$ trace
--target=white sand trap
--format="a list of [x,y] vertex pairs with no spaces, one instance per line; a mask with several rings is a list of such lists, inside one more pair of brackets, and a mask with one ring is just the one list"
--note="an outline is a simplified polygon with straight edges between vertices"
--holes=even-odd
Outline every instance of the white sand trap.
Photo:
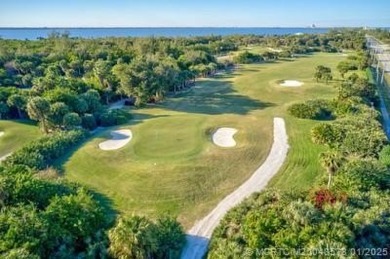
[[270,51],[279,53],[283,51],[284,50],[279,49],[275,49],[270,47],[267,49],[270,50]]
[[103,150],[115,150],[124,147],[132,138],[132,131],[128,129],[123,129],[121,130],[116,130],[111,132],[112,139],[104,141],[99,144],[99,148]]
[[280,84],[281,86],[288,87],[299,87],[303,85],[303,82],[302,82],[295,80],[285,80],[281,83]]
[[233,137],[234,135],[237,131],[237,129],[232,128],[228,128],[222,127],[224,128],[220,128],[213,134],[212,139],[215,145],[222,147],[232,147],[236,146],[236,142]]
[[4,135],[4,132],[2,131],[0,131],[0,137]]

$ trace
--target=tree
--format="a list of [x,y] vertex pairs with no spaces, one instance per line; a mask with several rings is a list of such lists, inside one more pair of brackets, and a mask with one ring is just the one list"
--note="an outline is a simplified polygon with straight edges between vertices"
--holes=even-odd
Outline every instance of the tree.
[[278,58],[278,53],[276,52],[266,51],[262,53],[262,57],[266,60],[268,61],[269,60],[273,60]]
[[9,108],[6,103],[2,102],[0,102],[0,119],[2,119],[4,115],[5,115],[9,112]]
[[64,196],[54,196],[45,212],[45,217],[50,225],[49,234],[52,238],[51,242],[61,245],[63,244],[73,247],[76,245],[81,248],[85,249],[87,245],[99,230],[103,228],[106,224],[106,220],[101,207],[99,205],[86,190],[79,188],[77,193]]
[[65,103],[61,102],[56,102],[50,106],[50,112],[49,119],[54,125],[58,126],[62,126],[63,124],[64,116],[69,113],[69,108]]
[[113,92],[113,86],[112,84],[113,80],[113,76],[111,72],[112,67],[110,63],[101,59],[100,59],[95,62],[93,70],[94,74],[94,75],[98,80],[100,84],[101,89],[103,90],[107,105],[109,104],[109,100]]
[[342,61],[338,63],[337,68],[337,69],[342,77],[343,79],[344,77],[344,75],[350,70],[355,70],[358,68],[355,65],[348,61]]
[[185,236],[183,228],[174,218],[166,217],[162,217],[157,220],[156,225],[156,234],[158,246],[158,250],[155,255],[156,258],[162,258],[160,259],[169,258],[179,258],[181,250],[185,243]]
[[94,113],[100,110],[101,109],[100,96],[98,92],[96,90],[90,89],[85,93],[81,95],[87,105],[87,112],[90,113]]
[[0,256],[3,252],[7,252],[13,249],[25,249],[30,252],[34,253],[41,254],[45,248],[44,244],[47,240],[48,225],[38,211],[33,205],[25,205],[19,204],[19,205],[2,210],[0,213],[0,220],[1,224],[0,231]]
[[97,126],[95,117],[91,114],[84,114],[82,117],[82,124],[83,128],[90,130],[92,130],[96,128],[96,126]]
[[322,75],[322,79],[324,79],[326,84],[328,84],[331,79],[332,81],[333,77],[331,73],[326,73]]
[[72,129],[78,126],[80,126],[82,121],[81,120],[80,116],[76,113],[72,112],[73,113],[68,113],[64,115],[63,120],[63,124],[66,129]]
[[33,97],[28,101],[27,106],[27,110],[28,114],[31,119],[39,121],[42,127],[42,130],[46,133],[48,133],[48,117],[50,110],[50,106],[49,102],[45,99],[41,97]]
[[132,216],[128,218],[120,217],[116,225],[110,230],[108,234],[110,243],[109,250],[110,254],[115,257],[122,258],[151,258],[151,256],[157,249],[157,244],[154,235],[154,228],[153,223],[144,217],[136,216]]
[[337,171],[345,161],[345,159],[339,152],[332,150],[333,151],[324,152],[320,154],[320,161],[321,165],[325,168],[328,174],[328,183],[327,185],[328,189],[330,188],[332,177]]
[[26,108],[26,105],[27,101],[25,97],[19,94],[13,94],[8,98],[7,103],[10,107],[14,107],[17,109],[18,115],[19,118],[23,118],[22,110]]
[[318,65],[315,70],[314,77],[315,78],[317,82],[321,80],[325,80],[327,84],[329,80],[332,80],[333,76],[332,78],[331,70],[330,68],[322,65]]

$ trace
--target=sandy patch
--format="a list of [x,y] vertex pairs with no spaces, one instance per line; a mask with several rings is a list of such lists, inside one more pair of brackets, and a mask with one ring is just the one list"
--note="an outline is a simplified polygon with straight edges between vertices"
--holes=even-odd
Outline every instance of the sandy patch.
[[10,156],[12,155],[12,151],[11,153],[9,153],[1,157],[0,158],[0,162],[4,161],[5,160]]
[[284,50],[279,49],[275,49],[270,47],[267,49],[270,50],[270,51],[279,53],[283,51]]
[[255,192],[258,192],[264,189],[269,181],[279,170],[283,165],[289,149],[287,133],[285,127],[285,121],[281,118],[274,118],[273,140],[273,144],[266,160],[253,174],[249,179],[234,191],[223,199],[211,212],[202,219],[196,222],[192,228],[187,233],[187,243],[182,252],[181,257],[183,259],[202,259],[207,250],[208,244],[213,231],[218,225],[220,221],[229,210],[241,202]]
[[111,132],[112,139],[104,141],[99,144],[99,148],[103,150],[115,150],[124,147],[132,138],[132,131],[128,129],[123,129],[121,130],[116,130]]
[[222,127],[224,128],[220,128],[213,134],[212,139],[215,145],[222,147],[232,147],[236,146],[236,142],[233,137],[237,131],[237,130],[238,129]]
[[295,80],[285,80],[281,83],[280,84],[281,86],[288,87],[299,87],[303,85],[303,82],[302,82]]
[[4,132],[2,131],[0,131],[0,137],[4,135]]

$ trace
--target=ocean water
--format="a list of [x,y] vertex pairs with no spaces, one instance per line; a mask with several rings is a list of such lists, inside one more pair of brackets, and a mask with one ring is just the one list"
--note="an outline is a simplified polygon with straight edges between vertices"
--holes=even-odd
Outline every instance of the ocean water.
[[260,27],[256,28],[232,27],[191,27],[187,28],[183,27],[162,27],[160,28],[0,28],[0,37],[4,39],[34,40],[41,37],[46,38],[50,33],[55,32],[61,33],[68,32],[71,37],[93,38],[110,37],[146,37],[150,36],[179,37],[201,36],[218,35],[233,35],[237,34],[242,35],[246,34],[263,35],[283,35],[303,33],[313,34],[329,32],[330,28],[280,28]]

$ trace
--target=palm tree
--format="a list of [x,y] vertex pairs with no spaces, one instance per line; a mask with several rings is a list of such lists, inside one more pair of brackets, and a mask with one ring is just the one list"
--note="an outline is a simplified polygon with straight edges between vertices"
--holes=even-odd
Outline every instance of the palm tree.
[[41,97],[35,97],[31,99],[30,99],[27,105],[27,110],[28,114],[31,119],[36,120],[40,122],[43,130],[46,133],[48,133],[48,117],[50,110],[50,103],[45,99]]
[[144,217],[134,216],[128,218],[120,218],[116,226],[109,231],[109,235],[110,245],[109,250],[111,254],[115,257],[122,258],[150,258],[151,254],[157,250],[157,245],[153,236],[153,232],[154,226],[149,220]]
[[327,185],[328,189],[330,188],[332,177],[337,171],[345,161],[345,159],[339,152],[332,150],[330,151],[321,153],[320,156],[320,160],[321,164],[326,170],[328,174],[328,183]]

